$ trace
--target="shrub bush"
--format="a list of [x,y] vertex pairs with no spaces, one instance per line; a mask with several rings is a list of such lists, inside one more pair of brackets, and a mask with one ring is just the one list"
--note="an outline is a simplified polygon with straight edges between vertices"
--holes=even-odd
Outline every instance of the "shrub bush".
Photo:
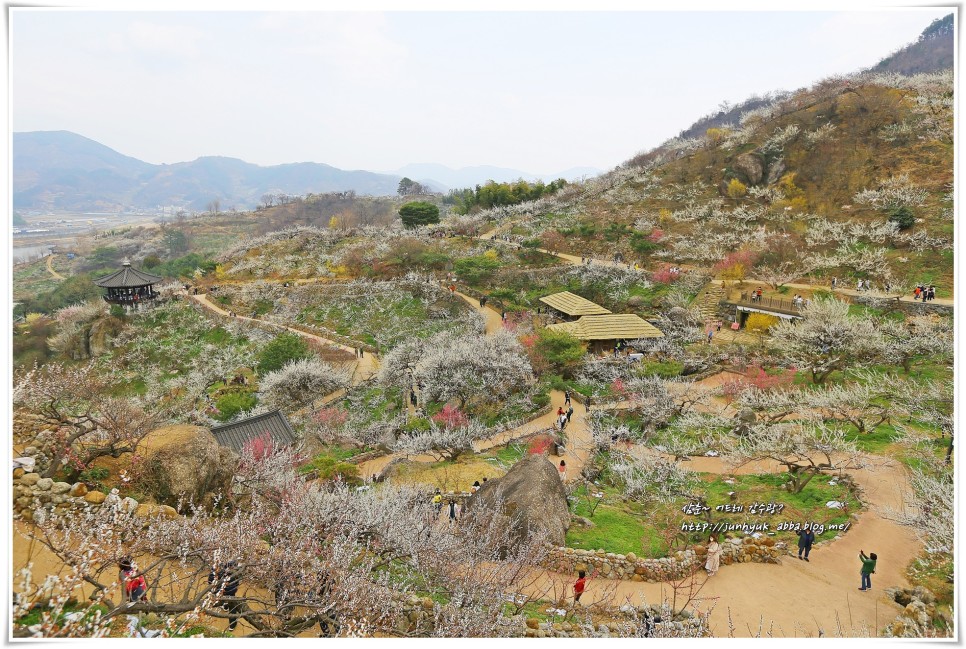
[[289,362],[306,358],[310,356],[307,345],[300,335],[287,332],[278,336],[266,345],[259,355],[257,369],[261,376],[280,369]]
[[913,226],[915,222],[915,217],[911,209],[906,206],[900,206],[890,211],[889,221],[896,223],[900,230],[904,230]]
[[213,417],[219,421],[228,421],[241,412],[251,410],[257,403],[257,398],[254,393],[248,392],[230,392],[221,396],[216,400],[215,405],[218,411]]

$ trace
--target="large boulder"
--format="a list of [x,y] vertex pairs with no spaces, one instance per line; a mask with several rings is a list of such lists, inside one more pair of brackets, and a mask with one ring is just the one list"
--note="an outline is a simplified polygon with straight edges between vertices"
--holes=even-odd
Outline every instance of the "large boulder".
[[161,428],[151,432],[144,440],[141,447],[144,458],[144,484],[156,502],[177,507],[190,501],[197,503],[208,503],[216,495],[229,493],[233,476],[238,465],[238,457],[231,449],[219,445],[208,429],[196,426],[177,425]]
[[734,170],[744,177],[748,184],[753,185],[758,185],[762,180],[764,171],[762,163],[759,157],[751,153],[745,153],[736,157],[732,164]]
[[514,542],[524,542],[531,534],[545,532],[549,542],[557,546],[565,545],[565,535],[571,519],[564,487],[556,467],[543,455],[534,454],[527,456],[516,463],[504,477],[489,480],[467,500],[466,512],[496,511],[508,516]]

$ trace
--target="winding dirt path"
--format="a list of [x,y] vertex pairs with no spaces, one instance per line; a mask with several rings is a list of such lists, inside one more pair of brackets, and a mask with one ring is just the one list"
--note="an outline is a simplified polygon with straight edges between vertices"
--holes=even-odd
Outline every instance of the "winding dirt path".
[[[885,518],[887,509],[901,509],[910,490],[906,468],[893,459],[868,455],[869,467],[849,473],[862,492],[863,510],[844,535],[812,550],[809,563],[785,556],[780,564],[745,564],[725,566],[712,579],[699,572],[694,583],[701,588],[689,609],[706,610],[713,604],[712,631],[719,638],[733,633],[739,637],[771,634],[777,637],[826,636],[874,636],[902,610],[884,594],[887,587],[908,586],[904,570],[922,549],[914,531]],[[592,579],[582,601],[588,605],[646,601],[653,604],[676,596],[672,584]],[[568,483],[579,476],[594,447],[584,405],[574,402],[574,416],[567,430]],[[573,576],[539,569],[528,574],[519,584],[520,592],[555,602],[565,593],[571,603]],[[557,407],[563,405],[564,395],[555,390],[551,394],[552,411],[547,415],[474,445],[477,453],[505,444],[510,440],[553,426]],[[693,457],[687,464],[692,471],[716,474],[774,473],[782,470],[776,463],[757,462],[733,469],[717,457]],[[858,592],[860,563],[857,557],[859,550],[877,553],[879,560],[871,592]],[[502,327],[501,316],[472,297],[458,294],[486,318],[488,335]],[[377,458],[360,466],[364,476],[379,472],[399,455]],[[698,383],[712,387],[730,378],[722,372]],[[779,536],[794,547],[796,536],[786,531]],[[432,462],[433,457],[409,457],[413,461]],[[679,589],[677,597],[687,599],[683,589]]]
[[[356,354],[356,349],[329,339],[291,327],[268,321],[236,314],[235,319],[245,321],[258,322],[296,333],[304,338],[348,352]],[[352,377],[352,384],[361,383],[375,374],[379,368],[378,358],[373,354],[367,353],[364,357],[355,361]],[[197,302],[203,307],[223,316],[230,317],[228,311],[215,304],[208,299],[208,294],[201,294],[197,295],[185,294],[191,299]]]
[[[745,564],[725,566],[710,580],[701,573],[695,579],[701,590],[689,608],[702,611],[714,604],[712,631],[717,637],[733,634],[740,637],[759,635],[790,636],[875,635],[902,610],[884,594],[885,588],[908,585],[904,570],[922,549],[914,531],[885,518],[886,509],[901,509],[910,490],[906,468],[893,459],[869,455],[869,467],[850,474],[862,491],[863,509],[846,534],[813,550],[809,563],[785,556],[780,564]],[[591,579],[583,603],[658,602],[676,597],[672,584]],[[578,478],[592,451],[594,442],[586,419],[587,409],[581,404],[573,401],[574,415],[567,429],[568,482]],[[535,432],[552,428],[565,395],[558,391],[551,392],[551,413],[474,445],[474,450],[480,453]],[[520,590],[544,599],[556,600],[564,593],[571,598],[573,576],[544,571],[534,571]],[[776,464],[759,463],[731,469],[720,458],[693,457],[688,468],[702,473],[772,473],[781,470]],[[859,551],[874,552],[880,557],[871,592],[859,592]],[[484,316],[487,336],[502,329],[502,316],[491,307],[480,307],[478,300],[459,292],[455,293]],[[391,454],[360,464],[361,475],[376,475],[404,454]],[[555,255],[576,265],[582,260],[574,255]],[[352,351],[332,341],[293,330],[300,334]],[[435,460],[429,456],[409,456],[410,461],[431,462]],[[193,296],[220,313],[226,313],[206,300],[206,296]],[[795,537],[786,532],[782,536],[793,546]],[[789,284],[794,288],[820,288],[809,285]],[[707,383],[719,383],[724,377],[714,376]],[[952,300],[936,300],[941,304],[952,304]],[[848,289],[839,289],[844,294],[856,294]],[[371,360],[367,372],[376,371]],[[593,263],[618,264],[597,260]]]
[[[802,283],[786,283],[783,286],[795,289],[812,290],[820,290],[831,291],[829,285],[818,285]],[[849,288],[837,287],[832,293],[854,297],[862,297],[870,295],[867,292]],[[897,299],[903,303],[912,302],[921,302],[921,300],[916,300],[913,295],[908,294],[904,295],[900,295],[890,294],[882,299]],[[950,298],[934,298],[930,303],[939,305],[950,306],[954,306],[954,300]],[[757,286],[769,286],[767,282],[754,279],[746,279],[742,281],[746,284],[753,284]],[[722,285],[726,285],[729,280],[717,279],[710,280],[715,284]]]
[[52,265],[52,259],[54,255],[49,253],[46,257],[46,268],[48,272],[52,275],[54,279],[61,281],[67,279],[55,270]]

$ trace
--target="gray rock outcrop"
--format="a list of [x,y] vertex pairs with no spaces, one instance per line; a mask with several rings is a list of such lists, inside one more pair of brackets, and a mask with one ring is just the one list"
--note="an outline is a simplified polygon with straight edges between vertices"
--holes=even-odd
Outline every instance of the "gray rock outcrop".
[[542,455],[533,454],[526,457],[517,462],[504,477],[488,480],[467,502],[466,509],[468,513],[484,510],[497,511],[509,517],[513,537],[516,542],[523,542],[534,533],[546,533],[548,542],[559,546],[564,544],[571,517],[564,488],[556,467]]
[[736,157],[732,165],[733,169],[743,175],[750,185],[758,185],[762,180],[764,172],[762,163],[758,156],[751,153],[745,153]]

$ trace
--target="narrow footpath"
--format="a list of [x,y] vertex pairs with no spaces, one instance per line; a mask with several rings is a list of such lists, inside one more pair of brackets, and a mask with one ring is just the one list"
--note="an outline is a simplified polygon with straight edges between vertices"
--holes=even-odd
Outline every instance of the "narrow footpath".
[[[329,339],[291,327],[268,321],[236,314],[234,318],[241,321],[257,322],[281,329],[288,330],[305,338],[327,346],[331,346],[356,355],[356,349]],[[379,362],[374,354],[366,353],[364,357],[360,359],[357,357],[353,367],[352,384],[358,384],[372,377],[379,370]],[[189,298],[195,301],[203,307],[225,317],[230,317],[229,312],[209,300],[207,294],[192,295],[185,293]]]
[[48,272],[52,275],[54,279],[61,281],[65,280],[66,278],[55,270],[52,265],[53,254],[48,254],[46,257],[46,268]]

